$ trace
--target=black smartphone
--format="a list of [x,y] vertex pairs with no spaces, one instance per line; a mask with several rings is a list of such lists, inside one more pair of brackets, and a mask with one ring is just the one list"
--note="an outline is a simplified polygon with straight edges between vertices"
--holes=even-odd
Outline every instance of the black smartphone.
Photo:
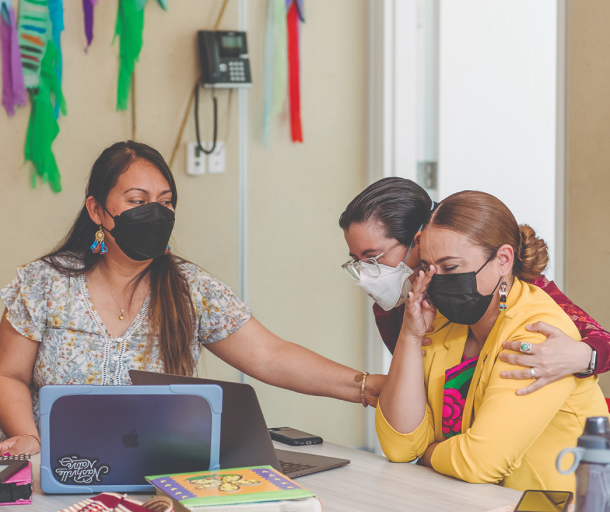
[[514,511],[515,512],[567,512],[569,506],[573,499],[573,493],[565,491],[544,491],[526,490],[523,494]]
[[305,432],[288,427],[280,427],[278,428],[269,428],[269,432],[272,439],[289,445],[296,446],[318,444],[322,444],[323,440],[321,437],[312,435]]

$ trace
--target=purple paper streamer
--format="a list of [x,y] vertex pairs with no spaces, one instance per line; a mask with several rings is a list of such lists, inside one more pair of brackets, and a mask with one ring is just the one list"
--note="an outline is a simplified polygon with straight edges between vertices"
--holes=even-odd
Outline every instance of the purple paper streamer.
[[94,11],[94,7],[97,3],[97,0],[82,0],[83,5],[84,15],[85,33],[87,41],[87,48],[91,45],[93,38],[93,29]]
[[87,41],[87,47],[90,46],[93,39],[93,5],[90,0],[82,0],[83,5],[84,17],[85,33]]
[[9,116],[14,116],[15,111],[14,106],[25,106],[27,103],[27,97],[24,82],[19,51],[17,31],[15,15],[13,8],[9,6],[10,25],[6,23],[4,17],[0,17],[0,36],[2,47],[2,79],[3,85],[2,104],[5,108]]

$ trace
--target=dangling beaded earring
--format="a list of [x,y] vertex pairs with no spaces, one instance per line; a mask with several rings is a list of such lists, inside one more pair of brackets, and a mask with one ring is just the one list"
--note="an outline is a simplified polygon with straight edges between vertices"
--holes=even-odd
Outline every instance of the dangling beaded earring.
[[168,245],[166,248],[166,249],[164,253],[164,255],[168,255],[170,253],[171,249],[172,248]]
[[499,291],[500,299],[500,311],[506,311],[507,307],[507,306],[506,302],[508,293],[507,290],[507,284],[505,280],[504,279],[500,285]]
[[90,247],[93,253],[99,253],[103,254],[107,253],[108,249],[104,242],[105,235],[103,230],[100,225],[100,229],[96,232],[95,237],[95,241]]

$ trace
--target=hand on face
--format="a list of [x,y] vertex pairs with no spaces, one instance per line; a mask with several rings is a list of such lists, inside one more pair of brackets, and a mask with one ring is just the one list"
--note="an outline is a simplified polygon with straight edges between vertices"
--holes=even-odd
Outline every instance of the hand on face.
[[482,325],[493,324],[499,313],[500,296],[497,292],[502,280],[506,279],[508,290],[512,283],[513,248],[506,244],[493,251],[490,257],[490,250],[472,241],[468,236],[433,226],[425,228],[422,237],[422,264],[424,268],[435,265],[437,273],[430,286],[429,293],[439,310],[450,322],[472,326],[484,321]]
[[433,322],[436,315],[436,309],[427,293],[429,285],[433,276],[436,272],[434,265],[431,265],[428,271],[419,271],[414,283],[412,291],[409,294],[405,303],[405,309],[402,327],[400,337],[405,339],[411,342],[421,344],[425,336]]

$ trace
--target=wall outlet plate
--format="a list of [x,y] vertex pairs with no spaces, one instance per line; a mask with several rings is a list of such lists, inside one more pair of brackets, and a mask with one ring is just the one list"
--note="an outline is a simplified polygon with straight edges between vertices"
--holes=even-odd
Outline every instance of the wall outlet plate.
[[[216,145],[214,152],[208,155],[208,172],[211,174],[219,174],[225,172],[225,143],[217,140]],[[212,143],[208,142],[206,149],[212,147]]]
[[[207,155],[200,150],[197,142],[189,142],[187,145],[187,174],[190,175],[197,176],[202,175],[206,173],[206,157]],[[205,146],[202,142],[202,144],[205,149]]]

